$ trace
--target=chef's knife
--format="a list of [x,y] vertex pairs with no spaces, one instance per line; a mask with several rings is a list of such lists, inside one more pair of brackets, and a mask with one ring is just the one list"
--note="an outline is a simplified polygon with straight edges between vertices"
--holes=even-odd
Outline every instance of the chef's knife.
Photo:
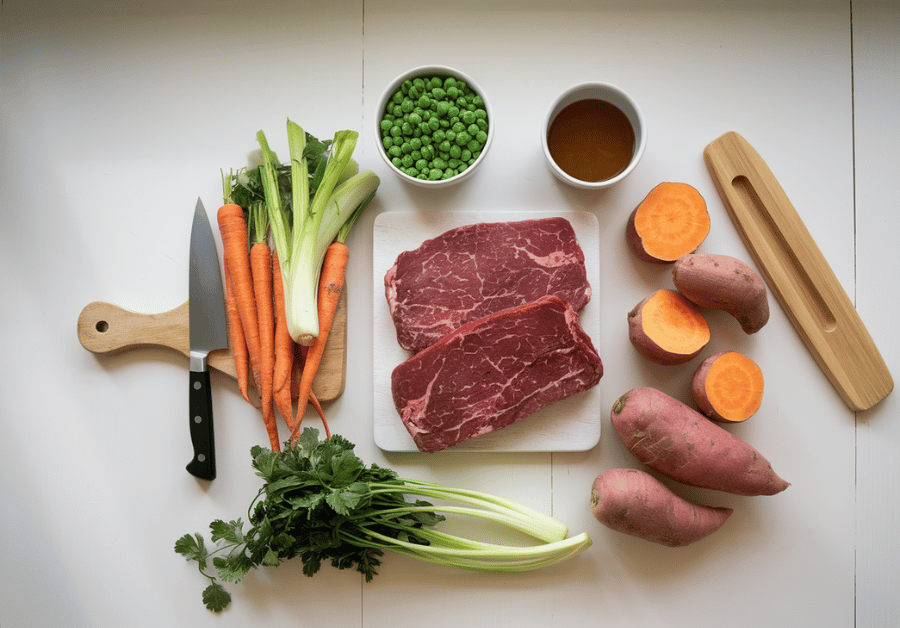
[[193,220],[191,235],[189,272],[189,297],[190,387],[189,398],[190,434],[195,455],[186,468],[193,475],[204,480],[213,480],[216,476],[212,399],[207,358],[211,351],[227,347],[227,319],[222,280],[216,245],[208,218],[202,202],[198,199]]

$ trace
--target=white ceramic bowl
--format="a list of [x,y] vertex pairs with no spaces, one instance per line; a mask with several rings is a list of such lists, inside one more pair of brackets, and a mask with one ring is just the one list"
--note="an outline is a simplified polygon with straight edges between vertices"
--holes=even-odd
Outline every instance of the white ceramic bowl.
[[[599,82],[586,82],[571,87],[558,96],[551,105],[541,127],[541,137],[543,152],[550,170],[558,179],[572,186],[584,189],[603,189],[616,184],[630,174],[638,164],[646,148],[647,134],[642,114],[636,102],[624,91],[610,84]],[[561,169],[551,156],[548,146],[547,136],[550,126],[556,117],[564,108],[573,103],[585,99],[599,99],[614,105],[626,115],[635,133],[635,148],[630,162],[624,170],[612,178],[596,182],[584,181],[573,177]]]
[[[494,121],[491,106],[485,93],[471,77],[451,67],[439,65],[429,65],[414,68],[394,79],[384,90],[379,99],[374,119],[374,129],[379,153],[391,170],[402,180],[414,185],[430,188],[442,188],[456,184],[472,176],[485,159],[491,144],[494,132]],[[381,124],[387,103],[393,96],[405,81],[428,76],[452,77],[464,81],[483,101],[488,123],[486,141],[480,153],[473,163],[460,173],[448,179],[430,180],[421,179],[411,176],[394,165],[391,158],[386,151],[382,141]]]

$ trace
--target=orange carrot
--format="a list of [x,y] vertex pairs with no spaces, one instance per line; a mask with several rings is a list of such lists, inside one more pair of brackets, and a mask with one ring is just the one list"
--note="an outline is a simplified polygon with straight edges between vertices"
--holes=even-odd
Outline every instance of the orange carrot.
[[319,334],[307,354],[301,378],[298,396],[298,408],[291,435],[292,445],[299,436],[299,429],[311,391],[312,383],[321,361],[343,288],[350,249],[342,242],[336,241],[329,245],[326,251],[318,287],[317,302],[319,325]]
[[284,287],[281,268],[277,251],[272,252],[272,268],[274,303],[276,324],[275,333],[275,369],[273,383],[273,387],[276,391],[281,389],[290,383],[290,374],[294,359],[294,342],[290,335],[287,323]]
[[234,291],[234,284],[228,259],[225,259],[224,268],[227,288],[226,293],[226,298],[231,345],[236,367],[237,380],[241,394],[248,403],[252,403],[249,396],[249,363],[247,346],[237,307]]
[[273,385],[275,404],[284,419],[287,426],[291,430],[293,419],[293,405],[291,391],[291,380],[290,375],[293,367],[295,350],[293,341],[288,330],[286,315],[284,287],[282,281],[281,268],[277,251],[272,252],[272,269],[275,321],[274,351],[275,355]]
[[279,435],[275,419],[275,412],[273,392],[273,378],[275,357],[274,340],[273,288],[271,255],[269,246],[263,242],[256,242],[251,248],[250,253],[254,292],[257,303],[260,349],[260,393],[262,404],[262,413],[273,451],[280,451]]
[[243,210],[238,204],[228,203],[218,209],[217,218],[223,244],[223,255],[229,266],[233,280],[235,299],[243,330],[248,351],[251,372],[258,389],[260,377],[260,347],[258,314],[254,295],[249,255],[247,225]]

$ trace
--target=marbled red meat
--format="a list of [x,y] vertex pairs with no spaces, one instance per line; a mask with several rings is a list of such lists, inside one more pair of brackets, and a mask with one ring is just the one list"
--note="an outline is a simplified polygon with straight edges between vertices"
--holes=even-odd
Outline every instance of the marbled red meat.
[[569,302],[576,311],[581,310],[591,298],[591,288],[587,279],[584,255],[570,222],[561,217],[517,221],[473,224],[455,228],[422,243],[417,249],[401,253],[384,278],[385,294],[400,346],[410,352],[420,351],[463,324],[500,310],[530,302],[547,295],[556,295]]
[[392,373],[391,385],[394,404],[405,426],[420,451],[432,453],[512,424],[563,398],[589,389],[598,383],[603,373],[601,360],[590,339],[580,325],[578,314],[568,303],[556,296],[547,296],[530,303],[513,307],[467,323],[397,366]]

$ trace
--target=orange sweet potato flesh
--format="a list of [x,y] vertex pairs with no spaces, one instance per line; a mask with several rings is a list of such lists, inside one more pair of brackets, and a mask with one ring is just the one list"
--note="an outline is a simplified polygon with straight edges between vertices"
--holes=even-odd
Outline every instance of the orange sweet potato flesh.
[[751,359],[735,351],[717,353],[705,359],[699,366],[692,379],[692,393],[694,400],[701,412],[713,420],[729,423],[745,421],[756,413],[761,405],[764,389],[764,380],[761,368]]
[[653,263],[672,263],[684,255],[695,251],[707,236],[710,228],[710,220],[705,200],[696,189],[686,183],[664,182],[654,187],[631,214],[626,226],[626,241],[638,258]]
[[768,460],[753,447],[690,407],[654,388],[634,388],[620,397],[612,406],[611,423],[624,444],[638,460],[660,473],[676,481],[692,486],[742,495],[774,495],[785,490],[790,484],[776,474]]
[[677,291],[666,289],[660,289],[637,304],[628,314],[629,337],[636,350],[650,361],[664,365],[676,365],[686,363],[698,355],[710,340],[710,332],[707,322],[696,306]]
[[711,507],[692,503],[678,496],[659,480],[643,470],[622,468],[608,470],[596,477],[592,485],[591,508],[594,517],[610,529],[669,547],[683,547],[708,536],[720,528],[732,514],[732,508]]
[[768,322],[769,316],[768,296],[764,280],[749,265],[738,259],[724,255],[698,254],[687,254],[677,260],[673,268],[673,282],[676,288],[689,299],[700,307],[725,311],[737,319],[744,332],[748,334],[756,333]]

